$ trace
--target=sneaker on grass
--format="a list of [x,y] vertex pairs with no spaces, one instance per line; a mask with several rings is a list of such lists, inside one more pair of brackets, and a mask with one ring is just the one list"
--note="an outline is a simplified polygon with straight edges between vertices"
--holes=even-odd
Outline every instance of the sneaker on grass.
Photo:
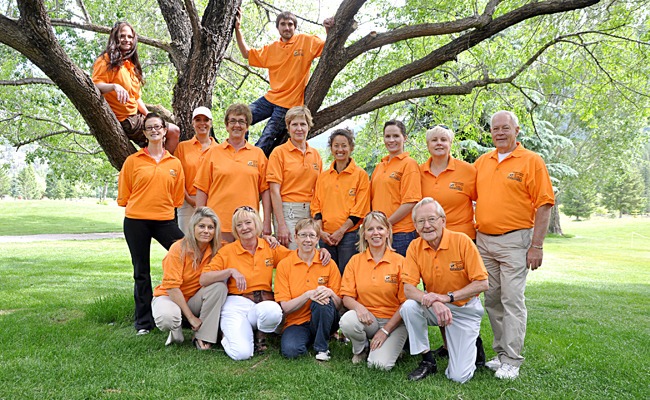
[[498,356],[497,356],[485,363],[485,367],[486,367],[493,371],[497,371],[501,366],[501,363]]
[[506,363],[502,363],[500,368],[495,372],[495,377],[501,379],[508,379],[515,380],[519,375],[519,367]]
[[331,357],[329,350],[322,352],[318,352],[315,357],[317,361],[328,361],[332,358]]

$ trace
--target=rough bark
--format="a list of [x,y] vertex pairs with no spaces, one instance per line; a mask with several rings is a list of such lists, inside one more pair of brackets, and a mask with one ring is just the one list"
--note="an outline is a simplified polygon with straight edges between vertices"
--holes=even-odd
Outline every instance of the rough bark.
[[560,216],[559,207],[557,203],[551,208],[550,220],[548,230],[548,234],[554,234],[563,235],[563,234],[560,222]]

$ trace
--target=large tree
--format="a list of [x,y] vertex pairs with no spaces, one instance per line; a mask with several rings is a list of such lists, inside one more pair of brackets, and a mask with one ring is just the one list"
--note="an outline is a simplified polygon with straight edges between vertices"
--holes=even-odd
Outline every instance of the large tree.
[[[553,46],[570,42],[576,47],[585,46],[585,37],[598,34],[595,23],[574,12],[597,4],[599,0],[558,0],[514,2],[495,0],[476,2],[445,1],[433,3],[408,1],[400,8],[387,7],[381,2],[375,2],[366,10],[362,10],[366,0],[343,0],[335,14],[336,24],[327,37],[325,49],[306,89],[306,103],[315,113],[316,125],[311,134],[317,134],[341,120],[406,100],[424,97],[468,94],[477,88],[511,83]],[[117,121],[85,71],[79,68],[70,58],[54,28],[65,27],[107,33],[110,27],[90,23],[91,17],[84,6],[85,17],[83,23],[77,18],[52,18],[43,0],[17,0],[17,13],[0,14],[0,42],[23,54],[53,82],[76,108],[113,166],[119,168],[124,160],[134,149],[123,134]],[[216,77],[231,40],[235,11],[241,0],[209,0],[200,14],[192,0],[158,0],[158,5],[167,27],[169,41],[142,36],[140,42],[165,51],[176,73],[172,104],[175,120],[187,135],[191,111],[196,105],[211,104]],[[376,30],[362,35],[354,35],[358,20],[373,14],[382,16]],[[518,57],[504,62],[495,62],[493,51],[511,43],[519,48]],[[373,57],[394,61],[360,73],[360,69]],[[531,34],[523,39],[515,28],[528,23]],[[49,83],[47,79],[34,79],[19,83]],[[617,1],[610,1],[611,8],[622,7]],[[548,19],[556,15],[568,15],[563,19]],[[269,7],[265,2],[255,1],[261,7]]]

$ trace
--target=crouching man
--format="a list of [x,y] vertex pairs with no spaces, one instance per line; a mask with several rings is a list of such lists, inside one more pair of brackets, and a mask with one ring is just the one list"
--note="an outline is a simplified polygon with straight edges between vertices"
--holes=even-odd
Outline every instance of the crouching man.
[[[445,212],[438,202],[429,197],[425,197],[412,209],[412,217],[419,237],[412,242],[407,251],[403,280],[406,300],[400,311],[408,332],[411,355],[422,354],[421,364],[407,377],[411,380],[417,381],[437,371],[436,362],[430,348],[427,326],[432,325],[445,327],[447,334],[447,346],[449,353],[449,363],[445,374],[451,380],[463,383],[471,379],[475,371],[476,341],[484,311],[478,295],[488,289],[488,275],[476,246],[467,235],[445,229],[446,219]],[[421,279],[426,291],[416,288]]]

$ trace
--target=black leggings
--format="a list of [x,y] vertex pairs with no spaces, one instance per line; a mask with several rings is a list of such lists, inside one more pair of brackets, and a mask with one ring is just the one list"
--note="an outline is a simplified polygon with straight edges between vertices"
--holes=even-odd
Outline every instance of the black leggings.
[[152,315],[151,303],[153,295],[150,272],[150,256],[151,238],[156,239],[167,251],[173,243],[184,237],[175,220],[163,221],[132,219],[125,217],[123,226],[125,237],[131,256],[134,272],[135,330],[146,329],[151,330],[155,327]]

